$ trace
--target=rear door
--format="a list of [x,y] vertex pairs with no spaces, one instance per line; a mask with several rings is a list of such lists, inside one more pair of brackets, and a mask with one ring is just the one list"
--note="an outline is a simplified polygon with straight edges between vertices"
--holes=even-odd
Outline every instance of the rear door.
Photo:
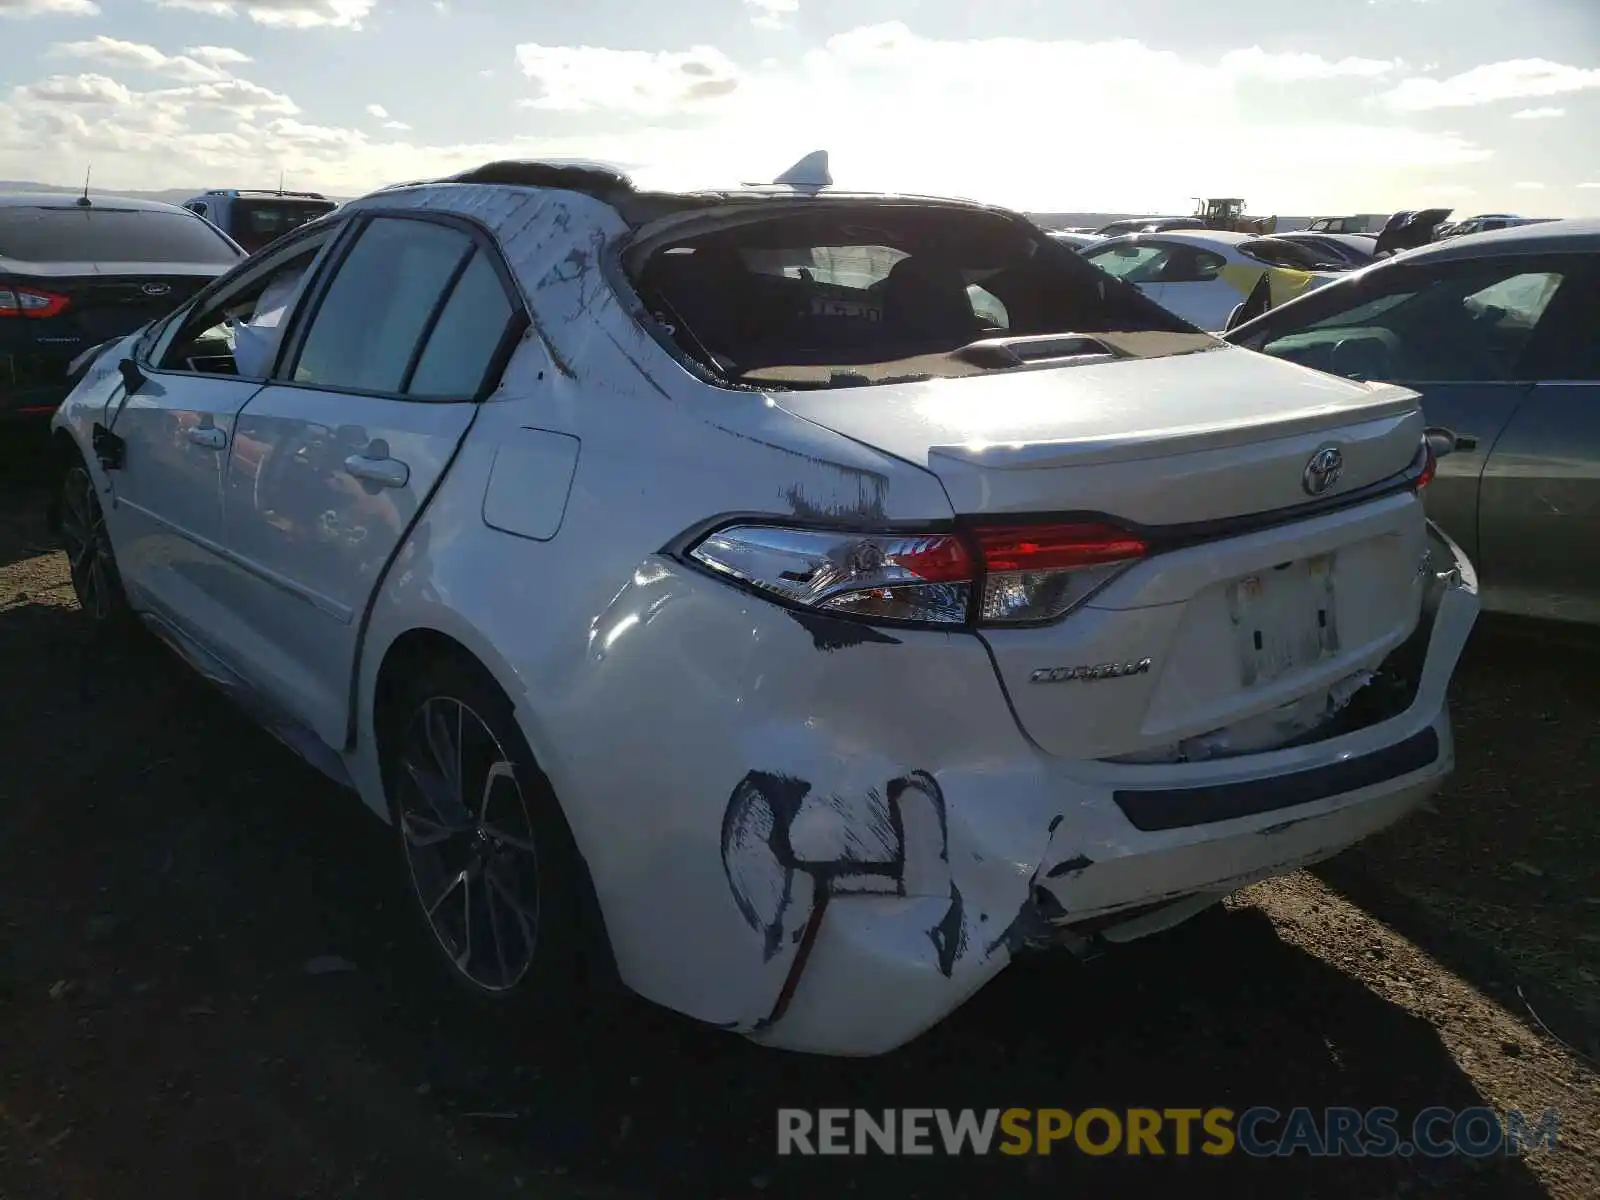
[[1568,283],[1551,303],[1528,353],[1524,372],[1535,383],[1495,446],[1483,474],[1480,509],[1481,555],[1487,598],[1497,608],[1534,617],[1600,624],[1600,442],[1600,336],[1596,330],[1596,314],[1600,312],[1600,272],[1592,260],[1586,272]]
[[252,317],[258,299],[276,280],[308,273],[332,236],[325,229],[239,271],[170,322],[139,366],[146,379],[131,394],[121,391],[107,411],[106,424],[125,442],[124,464],[112,477],[115,499],[109,515],[126,580],[169,620],[210,649],[229,640],[234,596],[222,530],[222,485],[237,413],[265,382],[271,363],[242,364],[233,357],[238,321]]
[[321,283],[272,384],[254,395],[241,412],[226,484],[225,536],[230,554],[246,567],[246,590],[238,609],[248,631],[239,639],[246,674],[288,714],[336,748],[345,742],[350,682],[363,615],[393,555],[425,507],[525,325],[521,301],[491,239],[473,225],[442,216],[407,214],[366,217],[329,277]]

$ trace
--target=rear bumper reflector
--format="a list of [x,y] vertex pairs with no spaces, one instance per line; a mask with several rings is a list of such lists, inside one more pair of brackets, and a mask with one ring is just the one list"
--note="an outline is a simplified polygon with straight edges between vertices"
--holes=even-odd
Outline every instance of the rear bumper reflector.
[[1436,731],[1430,727],[1401,742],[1363,756],[1320,767],[1266,778],[1188,788],[1117,790],[1112,798],[1130,822],[1142,832],[1166,831],[1251,816],[1321,800],[1388,781],[1427,767],[1439,759],[1440,745]]

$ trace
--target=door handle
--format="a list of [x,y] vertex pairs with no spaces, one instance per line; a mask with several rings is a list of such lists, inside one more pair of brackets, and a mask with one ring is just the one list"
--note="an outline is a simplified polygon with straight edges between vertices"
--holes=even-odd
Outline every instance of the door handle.
[[227,436],[222,429],[211,426],[201,426],[188,428],[186,436],[188,440],[195,445],[214,450],[221,450],[227,445]]
[[409,468],[404,462],[388,457],[376,458],[358,454],[353,454],[344,459],[343,465],[347,473],[358,479],[385,487],[397,488],[404,487],[409,479]]

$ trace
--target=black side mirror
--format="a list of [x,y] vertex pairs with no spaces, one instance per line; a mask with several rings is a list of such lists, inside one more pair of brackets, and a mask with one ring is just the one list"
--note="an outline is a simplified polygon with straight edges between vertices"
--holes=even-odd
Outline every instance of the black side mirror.
[[1459,435],[1449,428],[1438,426],[1428,426],[1423,433],[1436,461],[1456,452],[1469,452],[1477,448],[1478,442],[1476,437],[1469,435]]
[[135,361],[131,357],[122,359],[119,364],[119,370],[122,376],[126,392],[130,395],[137,392],[147,380]]

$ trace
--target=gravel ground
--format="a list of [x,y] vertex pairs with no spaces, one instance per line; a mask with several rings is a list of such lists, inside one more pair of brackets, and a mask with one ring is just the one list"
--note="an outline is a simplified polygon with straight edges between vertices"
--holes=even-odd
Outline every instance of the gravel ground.
[[[581,1031],[532,1028],[468,1017],[410,954],[386,838],[362,807],[309,771],[152,644],[108,657],[84,643],[61,556],[43,533],[36,494],[13,486],[0,505],[0,921],[0,1200],[301,1197],[805,1196],[869,1188],[889,1196],[1133,1194],[1162,1185],[1200,1196],[1592,1198],[1600,1194],[1600,871],[1594,653],[1492,631],[1476,636],[1458,683],[1458,775],[1428,813],[1316,870],[1257,887],[1186,927],[1083,965],[1047,955],[1021,961],[948,1022],[894,1056],[845,1062],[767,1052],[626,999],[597,1007]],[[781,1106],[1258,1106],[1559,1108],[1561,1148],[1519,1159],[1000,1158],[959,1161],[775,1159],[774,1110]]]

